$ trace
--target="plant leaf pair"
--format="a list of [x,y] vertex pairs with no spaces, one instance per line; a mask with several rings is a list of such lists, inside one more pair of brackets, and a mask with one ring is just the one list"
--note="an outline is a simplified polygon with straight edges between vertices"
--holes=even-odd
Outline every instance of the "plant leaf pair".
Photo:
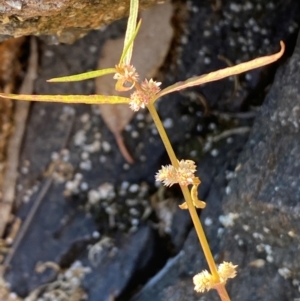
[[[130,98],[118,96],[96,95],[36,95],[14,94],[10,94],[0,93],[0,97],[4,98],[8,98],[18,100],[30,101],[51,102],[76,103],[95,104],[127,104],[130,102]],[[133,47],[133,43],[141,24],[141,21],[136,25],[138,10],[138,1],[134,0],[130,4],[130,15],[128,21],[124,44],[123,51],[120,59],[120,63],[129,64],[131,59]],[[113,68],[108,68],[106,69],[96,70],[74,75],[55,78],[49,79],[48,82],[71,82],[85,80],[94,78],[109,74],[115,73],[117,69]]]
[[[138,10],[138,1],[131,1],[130,6],[130,14],[128,19],[125,37],[124,41],[124,45],[119,64],[129,64],[132,56],[133,46],[134,40],[138,32],[141,25],[141,19],[138,24],[136,24],[137,20]],[[115,73],[117,69],[113,68],[109,68],[107,69],[97,70],[69,76],[54,78],[47,80],[49,82],[69,82],[85,80],[94,78],[109,74]]]

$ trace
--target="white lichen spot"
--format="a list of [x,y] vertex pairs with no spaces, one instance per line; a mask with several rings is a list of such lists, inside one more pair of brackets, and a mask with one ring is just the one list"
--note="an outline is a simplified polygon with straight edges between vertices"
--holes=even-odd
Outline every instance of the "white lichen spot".
[[54,52],[50,50],[46,50],[44,53],[45,56],[48,57],[53,57],[54,56]]
[[139,136],[139,135],[138,131],[132,131],[131,133],[131,137],[134,138],[138,138]]
[[97,266],[98,265],[104,260],[108,257],[112,257],[117,253],[118,249],[115,247],[114,242],[111,238],[107,237],[103,237],[102,239],[89,248],[88,257],[89,260],[93,266]]
[[292,231],[288,231],[288,235],[293,238],[297,236],[296,235],[295,232],[291,230]]
[[242,228],[245,229],[243,230],[247,232],[248,230],[249,232],[250,227],[247,225],[243,225]]
[[100,233],[98,231],[94,231],[92,234],[92,237],[96,239],[99,238],[100,238]]
[[207,226],[211,226],[213,222],[213,221],[210,217],[206,217],[204,221],[204,224]]
[[21,173],[24,175],[27,175],[29,172],[29,168],[25,166],[24,165],[21,169]]
[[230,144],[233,143],[233,138],[232,137],[228,137],[226,140],[226,143]]
[[274,257],[272,255],[268,255],[267,254],[266,259],[269,263],[273,263],[274,261]]
[[138,205],[139,201],[136,199],[126,199],[125,201],[126,205],[130,207]]
[[111,146],[107,141],[103,141],[102,146],[102,150],[103,148],[104,152],[109,152],[111,150]]
[[261,268],[264,267],[266,263],[264,259],[256,259],[252,261],[249,263],[249,267],[250,266],[257,268]]
[[205,38],[206,37],[207,37],[211,36],[211,32],[208,30],[204,30],[203,34]]
[[138,226],[139,224],[139,219],[135,218],[132,218],[131,221],[130,220],[132,226]]
[[84,130],[80,130],[76,132],[74,136],[74,142],[75,146],[79,146],[83,145],[86,140],[86,132]]
[[80,185],[81,192],[82,191],[87,191],[89,186],[88,187],[88,183],[84,182],[83,181]]
[[209,57],[205,57],[204,59],[204,63],[205,65],[209,65],[211,63],[211,59]]
[[279,274],[285,279],[287,279],[291,277],[291,272],[288,268],[284,267],[283,268],[279,268],[278,271]]
[[157,135],[158,133],[157,129],[156,128],[152,128],[151,131],[151,132],[153,135]]
[[225,228],[234,226],[234,220],[238,218],[239,216],[239,214],[237,213],[233,213],[231,212],[226,215],[223,215],[219,216],[219,220],[220,222]]
[[183,45],[188,43],[188,37],[183,35],[181,38],[181,42]]
[[226,186],[225,191],[226,195],[229,195],[231,192],[232,191],[230,186]]
[[81,161],[79,165],[80,169],[85,170],[91,170],[92,168],[92,162],[89,160],[85,160],[87,161]]
[[90,115],[87,113],[84,114],[80,117],[80,121],[83,123],[87,123],[90,119]]
[[252,80],[252,76],[251,73],[246,73],[245,78],[247,81],[251,81]]
[[128,132],[132,131],[132,125],[131,124],[127,124],[124,129],[124,130]]
[[239,13],[241,10],[241,5],[240,5],[236,3],[232,2],[230,5],[230,9],[232,12]]
[[131,186],[130,184],[129,190],[128,188],[129,192],[134,193],[138,192],[139,188],[139,185],[137,184],[132,184]]
[[101,163],[105,163],[107,160],[106,156],[102,155],[99,157],[99,162]]
[[128,163],[124,163],[123,166],[124,171],[125,170],[129,170],[130,169],[130,165]]
[[251,235],[256,239],[264,240],[264,237],[261,233],[255,232]]
[[100,194],[98,190],[90,190],[88,194],[88,200],[89,204],[94,205],[98,203],[99,202],[101,198]]
[[223,235],[224,231],[224,228],[218,228],[217,233],[217,237],[219,237],[219,238]]
[[95,140],[93,143],[86,145],[83,146],[83,150],[89,153],[94,153],[100,150],[101,148],[101,144],[99,140]]
[[100,198],[103,199],[113,199],[115,197],[115,193],[114,186],[110,183],[105,183],[101,185],[100,185],[98,189],[98,190],[100,194]]
[[89,46],[89,50],[91,53],[95,53],[97,51],[97,47],[95,45],[91,45]]
[[140,215],[139,211],[135,208],[130,208],[129,211],[130,215],[137,217]]
[[85,294],[80,287],[82,281],[86,274],[91,272],[91,268],[87,267],[84,267],[80,261],[77,261],[72,264],[70,268],[59,273],[57,279],[53,282],[43,285],[43,290],[41,290],[38,298],[31,298],[31,296],[26,298],[26,300],[52,301],[60,301],[71,300],[75,298],[75,300],[82,300],[85,298]]
[[217,157],[219,153],[219,150],[217,149],[212,149],[210,153],[212,157]]
[[88,160],[89,158],[89,153],[85,152],[81,153],[81,159],[84,160]]
[[167,129],[168,129],[172,128],[174,124],[172,119],[170,118],[166,118],[163,122],[164,127]]

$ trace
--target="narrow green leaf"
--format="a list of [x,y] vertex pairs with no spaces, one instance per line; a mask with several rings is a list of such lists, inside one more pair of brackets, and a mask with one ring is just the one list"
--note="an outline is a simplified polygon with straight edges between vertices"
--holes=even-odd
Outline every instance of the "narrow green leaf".
[[[139,1],[137,0],[131,0],[130,3],[130,12],[127,24],[126,34],[125,35],[122,57],[125,50],[136,30],[136,24],[137,20],[138,10]],[[128,49],[123,61],[125,64],[129,64],[131,59],[133,47],[133,42],[132,42]]]
[[10,94],[0,93],[0,98],[8,98],[18,100],[29,101],[50,102],[73,103],[96,104],[114,104],[129,103],[131,99],[124,97],[117,96],[97,95],[44,95],[40,95]]
[[258,68],[276,61],[283,55],[285,48],[284,42],[280,41],[281,49],[279,52],[272,55],[262,57],[243,63],[230,67],[222,69],[206,74],[188,79],[188,80],[176,83],[164,89],[158,93],[154,101],[160,97],[167,94],[184,89],[194,86],[197,86],[205,83],[223,79],[223,78],[238,74],[257,68]]
[[[124,49],[120,59],[120,65],[123,62],[125,57],[129,50],[130,46],[132,46],[136,36],[140,28],[141,24],[141,21],[143,20],[140,20],[133,35],[131,37],[128,43]],[[129,60],[130,62],[130,59]]]
[[49,82],[68,82],[85,80],[93,78],[98,77],[105,75],[114,73],[116,72],[115,68],[107,68],[109,69],[104,69],[92,71],[74,75],[55,78],[53,78],[46,81]]

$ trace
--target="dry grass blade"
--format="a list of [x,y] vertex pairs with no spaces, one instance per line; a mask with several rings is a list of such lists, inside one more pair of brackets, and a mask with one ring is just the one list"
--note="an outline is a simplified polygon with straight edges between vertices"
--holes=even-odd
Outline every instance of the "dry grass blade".
[[118,96],[96,95],[38,95],[12,94],[0,93],[0,97],[4,98],[8,98],[18,100],[31,101],[48,102],[71,103],[97,104],[102,104],[106,103],[110,104],[125,103],[129,103],[131,99],[124,97]]
[[284,44],[281,40],[280,44],[282,49],[277,53],[273,55],[261,57],[250,61],[216,71],[196,77],[191,78],[185,81],[176,83],[168,87],[160,92],[157,96],[157,98],[170,93],[191,87],[200,85],[209,82],[215,81],[234,75],[238,74],[257,68],[261,67],[276,61],[283,55],[285,48]]

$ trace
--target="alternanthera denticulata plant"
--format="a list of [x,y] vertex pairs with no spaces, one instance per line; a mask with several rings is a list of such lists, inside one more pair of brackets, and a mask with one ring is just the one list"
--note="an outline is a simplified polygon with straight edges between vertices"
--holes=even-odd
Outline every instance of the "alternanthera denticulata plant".
[[165,186],[180,185],[185,201],[180,207],[182,209],[188,209],[210,270],[209,272],[205,270],[193,277],[196,292],[204,292],[212,289],[216,289],[222,301],[229,301],[230,298],[225,287],[227,280],[236,276],[236,270],[237,266],[229,262],[224,262],[217,267],[212,254],[199,218],[197,213],[196,208],[204,209],[206,205],[205,202],[198,199],[198,186],[201,182],[199,178],[195,176],[196,168],[195,162],[191,160],[178,160],[171,145],[165,130],[155,107],[155,102],[164,95],[177,91],[234,75],[269,64],[279,59],[282,55],[284,51],[284,43],[280,42],[281,46],[281,50],[274,55],[266,56],[247,62],[199,76],[190,78],[185,81],[179,82],[160,90],[161,83],[157,82],[152,79],[140,79],[137,71],[131,63],[131,59],[134,41],[141,25],[141,20],[137,24],[138,6],[138,0],[131,0],[130,5],[130,13],[127,25],[123,49],[120,60],[115,67],[69,76],[51,79],[48,82],[65,82],[85,80],[109,74],[113,74],[116,81],[115,88],[118,91],[132,91],[130,97],[99,95],[21,95],[0,93],[0,97],[20,100],[71,103],[102,104],[116,104],[123,103],[128,104],[133,111],[137,111],[144,108],[148,109],[152,117],[171,161],[171,165],[163,166],[155,176],[157,181],[161,181]]

